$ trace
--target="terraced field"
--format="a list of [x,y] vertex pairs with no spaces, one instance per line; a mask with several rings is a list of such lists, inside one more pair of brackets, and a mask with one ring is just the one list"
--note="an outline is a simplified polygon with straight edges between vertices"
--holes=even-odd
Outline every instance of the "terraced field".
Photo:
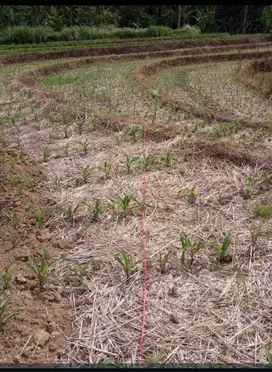
[[[9,265],[12,279],[1,290],[1,297],[10,297],[10,310],[21,312],[20,317],[4,324],[0,359],[5,363],[63,363],[86,365],[95,363],[144,364],[233,364],[254,365],[271,363],[271,305],[270,301],[272,188],[271,110],[271,94],[262,92],[257,80],[271,75],[271,36],[259,36],[238,39],[181,42],[159,41],[144,45],[101,47],[93,53],[86,49],[82,52],[50,54],[41,58],[33,54],[2,56],[0,99],[1,115],[1,247],[1,270]],[[42,279],[27,264],[30,255],[39,260],[46,247],[49,253],[47,275]],[[258,71],[253,84],[240,77],[248,65],[264,59],[269,70]]]

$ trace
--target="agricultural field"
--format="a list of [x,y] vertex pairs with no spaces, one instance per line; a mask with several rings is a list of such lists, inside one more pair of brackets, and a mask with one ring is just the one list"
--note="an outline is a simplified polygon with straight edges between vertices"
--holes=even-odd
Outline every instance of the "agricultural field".
[[0,359],[2,364],[61,364],[83,366],[94,364],[112,365],[129,364],[167,365],[184,364],[233,364],[256,365],[272,363],[271,282],[272,224],[272,48],[271,35],[220,37],[213,36],[184,40],[177,37],[142,40],[106,41],[82,43],[54,43],[50,46],[16,46],[0,49],[0,129],[1,133],[0,154],[1,167],[0,224]]

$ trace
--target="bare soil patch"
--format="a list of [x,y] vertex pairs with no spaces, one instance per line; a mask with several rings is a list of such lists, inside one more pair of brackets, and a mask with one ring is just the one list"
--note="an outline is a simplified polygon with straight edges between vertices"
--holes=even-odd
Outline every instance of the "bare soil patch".
[[[64,250],[59,248],[59,242],[55,239],[50,225],[40,229],[28,208],[28,203],[33,203],[37,208],[45,205],[54,204],[53,200],[45,196],[44,191],[40,189],[39,185],[42,175],[39,169],[32,163],[26,159],[18,160],[17,156],[18,152],[14,150],[1,150],[1,184],[0,207],[1,211],[0,220],[0,250],[1,262],[0,271],[6,266],[10,267],[12,282],[8,289],[0,288],[0,298],[10,298],[10,311],[19,311],[22,315],[17,319],[12,319],[5,325],[1,336],[0,359],[2,364],[43,364],[58,363],[67,350],[66,338],[72,333],[72,323],[71,308],[69,297],[55,289],[48,289],[40,293],[37,277],[27,265],[29,255],[40,259],[44,249],[48,249],[50,259],[62,256]],[[18,187],[12,187],[9,178],[11,174],[27,174],[34,180],[35,184],[31,189],[18,190]],[[16,225],[4,215],[2,211],[8,211],[10,216],[17,216],[18,221]],[[10,236],[18,236],[18,240],[13,247]]]

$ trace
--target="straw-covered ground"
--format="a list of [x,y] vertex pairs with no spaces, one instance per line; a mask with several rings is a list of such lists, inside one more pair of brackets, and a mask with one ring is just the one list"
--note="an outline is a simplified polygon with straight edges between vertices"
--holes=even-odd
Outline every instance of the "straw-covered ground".
[[[11,279],[6,287],[2,285],[1,298],[10,298],[10,310],[21,312],[19,319],[12,318],[4,324],[0,360],[5,363],[70,363],[80,365],[103,363],[133,364],[142,362],[139,345],[142,328],[144,267],[147,266],[147,299],[144,341],[144,359],[146,364],[266,364],[272,360],[271,339],[271,227],[272,205],[271,100],[260,84],[250,86],[244,78],[249,69],[247,60],[271,62],[270,40],[261,40],[259,45],[249,41],[226,45],[188,45],[174,51],[177,55],[154,55],[154,47],[140,55],[135,53],[83,58],[63,62],[47,61],[1,67],[1,159],[3,192],[1,198],[2,261],[0,269],[10,265]],[[49,248],[48,270],[40,289],[38,277],[27,264],[28,256],[40,259],[45,248]],[[141,246],[143,209],[145,213],[146,260]],[[147,199],[143,199],[144,171],[147,176]],[[27,298],[27,305],[17,298]],[[148,136],[144,141],[144,127]],[[10,341],[16,337],[16,346]]]

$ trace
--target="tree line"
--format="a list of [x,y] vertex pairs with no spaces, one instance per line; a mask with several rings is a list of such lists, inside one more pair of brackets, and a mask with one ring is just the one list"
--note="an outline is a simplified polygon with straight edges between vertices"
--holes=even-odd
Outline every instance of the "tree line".
[[226,5],[207,6],[185,5],[152,5],[142,6],[132,5],[110,6],[86,6],[82,5],[62,6],[33,5],[29,6],[23,5],[2,5],[0,8],[0,27],[3,29],[10,27],[23,26],[33,27],[42,26],[52,27],[55,31],[60,31],[63,27],[80,26],[92,26],[103,27],[111,25],[118,27],[144,28],[152,25],[167,26],[175,29],[188,24],[192,26],[197,25],[203,33],[226,32],[231,34],[248,33],[256,33],[271,32],[272,22],[272,5],[263,6],[247,5],[234,6]]

